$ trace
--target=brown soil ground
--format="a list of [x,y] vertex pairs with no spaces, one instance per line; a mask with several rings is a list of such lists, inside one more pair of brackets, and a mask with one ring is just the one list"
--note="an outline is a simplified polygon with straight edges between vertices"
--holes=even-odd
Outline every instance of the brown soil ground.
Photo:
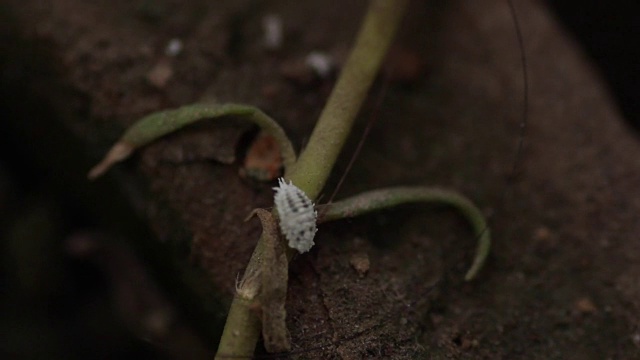
[[[468,195],[490,216],[494,243],[488,265],[472,283],[461,280],[474,252],[474,239],[463,220],[447,209],[410,206],[320,228],[315,250],[294,259],[291,266],[287,321],[294,348],[291,358],[312,359],[408,358],[515,359],[640,359],[640,209],[640,143],[621,118],[596,73],[539,2],[517,1],[529,69],[529,114],[524,149],[512,174],[523,105],[521,62],[512,18],[505,0],[475,2],[413,1],[387,68],[371,94],[386,88],[381,103],[372,98],[366,106],[326,192],[330,196],[368,122],[376,118],[371,134],[337,198],[389,185],[443,185]],[[340,62],[348,49],[364,9],[365,1],[159,1],[5,0],[0,3],[3,103],[25,141],[11,150],[43,158],[58,195],[71,193],[88,213],[97,213],[101,231],[143,243],[134,246],[160,279],[164,294],[149,307],[172,302],[184,319],[181,325],[164,329],[162,339],[148,342],[158,357],[211,358],[237,275],[245,267],[260,231],[258,222],[242,223],[252,208],[271,206],[272,185],[238,177],[239,161],[251,138],[248,126],[199,126],[165,138],[146,148],[135,160],[117,168],[107,179],[88,185],[81,174],[89,168],[85,158],[96,161],[127,125],[149,112],[207,99],[254,104],[279,120],[298,148],[303,147],[334,80],[314,78],[302,64],[308,52],[322,50]],[[47,348],[52,358],[63,358],[77,343],[58,344],[56,336],[36,336],[20,317],[16,296],[7,296],[5,309],[18,308],[14,321],[5,316],[3,332],[19,323],[23,330],[8,337],[6,352],[28,358]],[[149,323],[134,325],[142,312],[117,295],[136,291],[136,281],[122,280],[139,262],[109,255],[128,266],[118,270],[101,263],[116,281],[112,293],[130,320],[126,330],[138,334],[152,327]],[[116,188],[153,231],[154,241],[142,241],[117,223]],[[262,20],[266,14],[278,14],[284,22],[284,41],[281,49],[266,51],[262,43]],[[94,339],[83,345],[88,355],[122,343],[114,329],[100,341]],[[181,40],[184,49],[176,57],[164,54],[165,46],[173,37]],[[110,316],[94,314],[89,306],[81,315],[99,325]],[[351,263],[368,257],[370,270],[361,275]],[[174,349],[189,343],[191,355],[176,355]]]

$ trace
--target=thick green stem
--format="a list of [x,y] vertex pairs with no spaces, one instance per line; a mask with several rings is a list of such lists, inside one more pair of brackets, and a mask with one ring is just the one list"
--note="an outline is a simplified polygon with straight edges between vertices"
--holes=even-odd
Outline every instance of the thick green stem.
[[[351,53],[343,68],[337,83],[318,121],[305,150],[293,167],[285,170],[285,176],[306,193],[310,198],[315,199],[321,191],[348,136],[356,116],[377,73],[390,44],[395,34],[408,0],[372,0]],[[224,330],[216,359],[221,359],[253,353],[261,329],[255,325],[259,317],[241,304],[244,300],[241,296],[235,295]],[[265,240],[260,239],[243,276],[243,281],[249,276],[253,276],[250,270],[259,268],[264,256]]]
[[[277,250],[273,243],[279,242],[279,234],[277,224],[268,211],[260,209],[256,209],[247,220],[255,215],[260,219],[263,229],[260,239],[242,279],[238,285],[227,319],[222,337],[216,355],[216,359],[241,358],[252,358],[255,346],[259,338],[262,327],[259,315],[261,311],[264,319],[264,306],[273,305],[273,298],[264,300],[265,294],[273,295],[274,288],[263,291],[264,278],[274,274],[274,267],[281,265],[284,269],[275,269],[275,271],[283,280],[268,278],[267,283],[272,280],[286,288],[287,278],[287,264],[286,257],[282,256],[282,260],[278,263],[273,251]],[[284,313],[284,303],[287,290],[283,290],[284,294],[279,300]],[[283,314],[282,327],[286,330]],[[273,287],[270,283],[265,285]]]
[[[260,319],[255,313],[255,302],[253,301],[244,299],[236,295],[231,305],[227,319],[227,324],[241,324],[242,326],[235,326],[235,329],[222,337],[219,346],[215,359],[217,360],[221,359],[240,358],[250,359],[253,358],[255,345],[259,339],[261,328],[261,323]],[[225,334],[227,329],[225,325]]]
[[351,130],[357,114],[379,69],[400,22],[408,0],[372,0],[352,51],[346,63],[311,136],[309,142],[290,172],[288,170],[285,176],[306,193],[311,199],[315,199],[320,193]]

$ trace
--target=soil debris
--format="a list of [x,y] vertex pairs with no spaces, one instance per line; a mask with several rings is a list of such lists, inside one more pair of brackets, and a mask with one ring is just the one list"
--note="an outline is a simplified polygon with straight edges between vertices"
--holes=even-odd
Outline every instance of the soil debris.
[[351,256],[350,260],[350,264],[353,268],[359,275],[361,277],[365,277],[368,272],[370,268],[370,260],[368,254],[364,253],[356,253]]
[[274,137],[264,132],[260,132],[250,147],[244,161],[244,166],[240,171],[241,176],[249,177],[261,181],[268,181],[273,180],[280,176],[283,165],[280,149],[277,142]]

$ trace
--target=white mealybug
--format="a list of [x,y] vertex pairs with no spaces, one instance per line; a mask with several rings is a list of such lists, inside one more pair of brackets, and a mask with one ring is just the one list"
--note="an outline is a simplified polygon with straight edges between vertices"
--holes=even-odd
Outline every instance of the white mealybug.
[[279,187],[272,188],[275,190],[274,201],[279,215],[280,229],[288,241],[289,247],[296,249],[301,253],[309,251],[314,244],[313,239],[317,230],[316,224],[317,218],[317,213],[314,209],[314,205],[309,197],[300,189],[291,183],[290,180],[288,184],[283,178],[278,178]]

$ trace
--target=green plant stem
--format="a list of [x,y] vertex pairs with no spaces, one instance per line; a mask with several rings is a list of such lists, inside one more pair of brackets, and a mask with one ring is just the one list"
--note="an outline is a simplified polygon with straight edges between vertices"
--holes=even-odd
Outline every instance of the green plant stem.
[[[273,249],[266,249],[270,244],[279,241],[279,233],[277,224],[269,212],[258,208],[246,219],[247,221],[255,215],[259,218],[263,230],[256,248],[242,279],[237,286],[235,295],[225,325],[224,334],[221,339],[215,359],[238,358],[252,358],[255,346],[260,336],[262,328],[258,306],[265,294],[263,290],[264,277],[270,275],[261,270],[266,266],[276,266],[276,257],[269,255]],[[287,274],[286,270],[287,264],[284,258],[284,278],[282,286],[286,287]],[[284,309],[284,299],[287,290],[281,301]],[[272,289],[267,289],[267,296]],[[283,318],[282,326],[285,326]]]
[[[236,295],[231,305],[227,319],[227,324],[242,324],[242,326],[238,326],[221,338],[218,350],[215,359],[227,359],[240,358],[249,359],[253,358],[254,350],[256,344],[260,337],[261,325],[261,319],[255,314],[256,308],[253,299],[249,300]],[[225,326],[225,333],[228,327]]]
[[472,226],[478,242],[476,251],[472,265],[465,275],[465,280],[472,280],[484,264],[489,253],[491,241],[490,232],[482,212],[467,198],[456,192],[439,188],[423,187],[397,187],[366,192],[331,204],[322,206],[318,208],[320,216],[319,223],[359,216],[382,209],[410,203],[425,203],[438,204],[450,206],[459,211]]
[[[408,0],[371,0],[363,24],[357,36],[355,44],[332,93],[316,125],[305,150],[292,168],[286,170],[285,176],[306,193],[310,198],[315,199],[321,191],[348,136],[356,116],[377,73],[384,57],[395,34]],[[235,294],[221,340],[216,359],[223,359],[231,357],[252,355],[260,332],[257,315],[246,305],[246,299],[239,294]],[[260,239],[245,272],[242,283],[249,276],[253,276],[251,269],[259,269],[264,256],[264,240]],[[260,289],[257,283],[255,291]]]
[[408,0],[372,0],[352,51],[310,137],[309,142],[290,172],[284,175],[301,189],[313,200],[319,195],[351,130],[357,114],[377,73],[399,25]]

